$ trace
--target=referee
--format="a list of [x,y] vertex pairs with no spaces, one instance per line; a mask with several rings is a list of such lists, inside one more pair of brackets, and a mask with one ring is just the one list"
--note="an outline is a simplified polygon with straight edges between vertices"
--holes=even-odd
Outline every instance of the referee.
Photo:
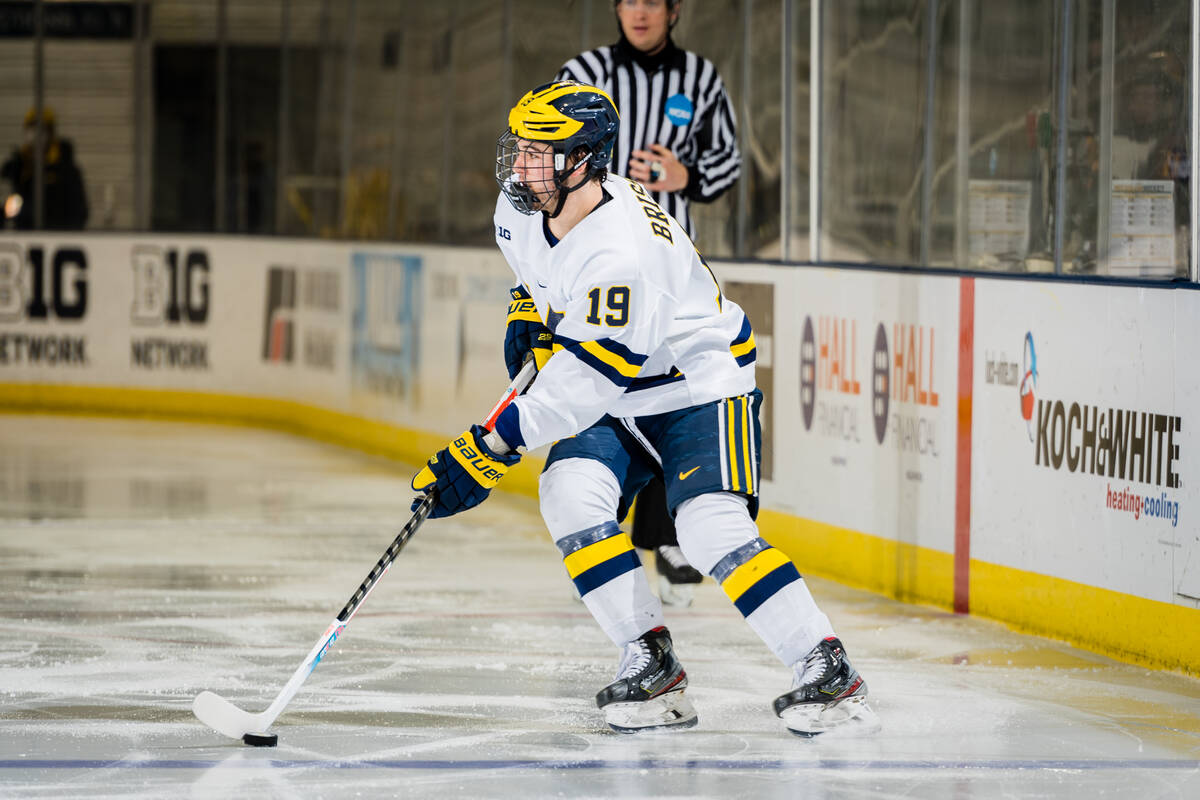
[[[714,63],[676,46],[669,34],[679,16],[680,0],[614,0],[621,36],[617,43],[583,53],[564,64],[555,79],[575,80],[604,89],[614,101],[621,119],[612,165],[612,171],[642,183],[695,240],[695,230],[689,211],[689,202],[712,202],[731,187],[739,177],[741,164],[734,112]],[[637,547],[654,551],[662,603],[687,607],[693,600],[693,585],[704,577],[688,563],[679,547],[673,519],[667,507],[664,482],[656,477],[640,491],[634,509],[631,540]]]
[[612,171],[643,183],[657,201],[695,239],[695,230],[689,211],[689,202],[712,202],[731,187],[739,177],[741,163],[733,108],[713,62],[676,46],[669,34],[678,18],[681,0],[614,0],[621,36],[617,43],[580,54],[563,65],[556,78],[573,80],[603,88],[612,98],[622,119],[614,154]]

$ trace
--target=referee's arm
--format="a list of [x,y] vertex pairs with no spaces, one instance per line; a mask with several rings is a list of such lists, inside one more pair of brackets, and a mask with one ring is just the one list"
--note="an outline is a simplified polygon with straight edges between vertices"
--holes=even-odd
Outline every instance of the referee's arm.
[[687,165],[689,172],[688,184],[680,193],[692,201],[706,203],[714,201],[737,181],[740,174],[741,158],[737,143],[737,124],[733,109],[720,78],[716,76],[707,102],[703,108],[695,129],[694,138],[698,146],[698,156],[695,164]]

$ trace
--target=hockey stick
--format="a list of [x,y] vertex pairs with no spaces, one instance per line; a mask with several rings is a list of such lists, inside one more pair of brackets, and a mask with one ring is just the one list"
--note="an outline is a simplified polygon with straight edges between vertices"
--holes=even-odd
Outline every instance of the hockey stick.
[[[275,744],[275,737],[265,734],[327,652],[333,645],[363,602],[390,567],[401,550],[427,517],[434,503],[434,493],[429,491],[411,517],[337,616],[331,623],[270,706],[262,712],[252,713],[242,710],[229,701],[210,691],[202,691],[193,701],[193,712],[198,719],[222,734],[254,744]],[[483,426],[490,431],[502,410],[530,384],[536,372],[536,366],[531,358],[513,380],[500,400],[485,419]]]

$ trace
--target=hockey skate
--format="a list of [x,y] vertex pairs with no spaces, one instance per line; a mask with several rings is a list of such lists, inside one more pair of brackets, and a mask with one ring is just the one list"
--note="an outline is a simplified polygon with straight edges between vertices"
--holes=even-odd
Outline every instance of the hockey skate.
[[687,607],[692,604],[694,597],[694,585],[703,582],[703,575],[690,565],[678,546],[665,545],[655,548],[655,561],[658,578],[659,598],[664,605],[675,607]]
[[675,655],[668,630],[660,625],[625,646],[615,681],[600,691],[596,697],[597,706],[604,712],[606,721],[613,730],[622,733],[633,733],[650,730],[694,727],[698,721],[696,711],[684,694],[687,683],[686,673]]
[[791,691],[774,699],[774,710],[792,733],[805,738],[835,731],[838,735],[865,735],[880,730],[880,720],[867,703],[867,685],[848,660],[841,642],[835,636],[822,640],[803,660],[794,665],[795,677]]

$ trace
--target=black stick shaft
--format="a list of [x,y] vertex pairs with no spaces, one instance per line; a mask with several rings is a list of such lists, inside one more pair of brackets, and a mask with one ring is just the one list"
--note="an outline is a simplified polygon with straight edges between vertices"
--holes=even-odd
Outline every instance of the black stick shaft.
[[[389,567],[407,542],[429,515],[435,500],[434,491],[431,489],[422,500],[407,523],[386,550],[372,570],[337,616],[338,621],[345,623],[353,616],[356,610]],[[523,367],[514,378],[499,401],[485,419],[483,425],[490,431],[500,413],[512,400],[529,386],[536,374],[536,366],[532,358],[528,358]]]
[[338,620],[344,623],[349,620],[377,582],[387,570],[405,545],[428,516],[434,501],[434,495],[431,490],[426,495],[409,520],[383,554],[374,567],[337,616]]

